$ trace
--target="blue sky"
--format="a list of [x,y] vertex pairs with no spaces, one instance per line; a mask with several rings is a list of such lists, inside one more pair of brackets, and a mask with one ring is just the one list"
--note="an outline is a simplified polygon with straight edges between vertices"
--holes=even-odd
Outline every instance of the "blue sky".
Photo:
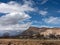
[[[26,26],[25,26],[25,24],[28,25],[29,28],[30,26],[35,26],[35,27],[60,27],[60,0],[0,0],[1,3],[0,4],[1,8],[0,8],[0,21],[1,23],[0,23],[1,26],[0,27],[4,27],[5,28],[8,27],[9,24],[9,28],[12,25],[16,26],[16,24],[18,24],[18,27],[20,25],[21,27],[24,27],[24,30]],[[17,16],[17,19],[15,15],[20,15],[20,17],[19,16]],[[11,15],[14,15],[14,17],[11,16]],[[10,17],[8,15],[10,15]],[[14,22],[13,20],[15,20]],[[4,22],[3,24],[2,22]],[[23,26],[21,26],[22,24]],[[12,26],[11,28],[13,28]],[[15,6],[15,9],[14,6]],[[6,26],[6,27],[3,26]],[[20,14],[22,14],[20,15]],[[23,15],[21,16],[21,15]],[[9,18],[11,18],[9,19]],[[22,18],[20,19],[20,18]],[[23,19],[21,20],[21,19]],[[10,22],[12,22],[10,23]],[[13,24],[13,23],[15,23]],[[19,6],[20,5],[20,6]],[[6,8],[5,7],[6,7]],[[10,10],[9,9],[10,9]],[[15,11],[14,10],[15,10]],[[15,11],[16,11],[16,12]],[[9,18],[8,17],[9,17]],[[19,19],[19,20],[18,20]],[[19,24],[18,24],[19,23]]]

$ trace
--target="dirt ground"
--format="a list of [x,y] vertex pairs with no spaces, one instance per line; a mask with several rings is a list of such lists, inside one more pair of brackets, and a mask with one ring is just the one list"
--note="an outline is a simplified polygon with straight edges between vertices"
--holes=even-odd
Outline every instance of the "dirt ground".
[[60,45],[60,40],[40,40],[34,39],[36,40],[32,39],[0,39],[0,45]]

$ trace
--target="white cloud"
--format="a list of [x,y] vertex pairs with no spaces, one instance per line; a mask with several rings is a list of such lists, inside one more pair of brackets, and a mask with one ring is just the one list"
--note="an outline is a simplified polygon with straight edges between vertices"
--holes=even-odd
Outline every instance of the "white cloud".
[[29,16],[28,15],[24,13],[25,14],[21,13],[23,14],[18,13],[14,12],[16,13],[12,13],[5,15],[1,17],[0,18],[0,25],[7,25],[16,24],[20,21],[22,21],[26,19],[29,19],[31,17]]
[[31,22],[34,24],[34,23],[39,24],[43,22],[40,21],[35,20]]
[[[19,13],[22,12],[26,11],[30,11],[35,10],[28,5],[29,4],[19,5],[18,3],[14,2],[10,1],[12,2],[6,3],[0,3],[0,9],[1,11],[0,12],[6,13],[19,12]],[[12,4],[11,5],[11,3],[12,3]]]
[[39,14],[43,15],[43,16],[47,14],[49,12],[45,11],[41,10],[40,12],[39,10]]
[[49,0],[42,0],[41,4],[43,5],[44,4]]
[[48,27],[50,26],[42,25],[39,27]]
[[9,25],[3,25],[5,26],[1,25],[0,26],[0,30],[24,30],[28,29],[31,23],[27,23],[25,24],[21,24]]
[[43,27],[48,28],[53,28],[54,26],[42,25],[38,26],[41,28]]
[[56,12],[60,13],[60,9],[59,11]]
[[35,21],[31,21],[32,26],[31,24],[31,26],[36,27],[40,27],[42,23],[42,21],[41,21],[33,20]]
[[23,0],[25,4],[29,4],[27,5],[32,6],[33,4],[31,3],[35,3],[31,0]]
[[55,24],[60,24],[60,17],[51,17],[43,19],[46,23]]
[[[30,26],[30,23],[23,24],[21,25],[18,23],[20,20],[21,22],[27,19],[32,18],[29,15],[25,13],[25,11],[34,11],[34,8],[30,7],[28,3],[26,4],[21,5],[17,3],[12,1],[7,3],[0,3],[0,13],[6,13],[7,14],[0,17],[0,28],[1,30],[18,30],[18,29],[21,29],[21,30],[24,29]],[[26,25],[29,25],[26,27]],[[13,28],[14,25],[14,28]],[[24,25],[22,26],[22,25]],[[17,27],[16,27],[17,26]],[[23,27],[23,28],[22,28]]]

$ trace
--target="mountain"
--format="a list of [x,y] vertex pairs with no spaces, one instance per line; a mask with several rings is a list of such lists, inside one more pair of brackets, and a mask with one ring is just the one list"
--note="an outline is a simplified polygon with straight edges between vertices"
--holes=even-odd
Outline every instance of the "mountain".
[[24,31],[21,35],[30,35],[30,36],[35,34],[36,36],[37,34],[44,35],[46,38],[46,36],[50,36],[51,34],[56,36],[59,35],[60,35],[60,28],[48,28],[44,27],[40,28],[34,27],[30,27],[30,28]]
[[48,29],[50,28],[41,27],[43,28],[31,27],[30,28],[26,30],[21,34],[25,34],[23,35],[27,34],[25,35],[30,34],[35,34],[44,32]]
[[29,35],[36,34],[40,33],[40,29],[39,31],[40,28],[34,27],[30,27],[30,28],[24,31],[21,35]]
[[[4,37],[5,36],[6,37],[7,36],[8,37],[9,36],[9,37],[12,36],[13,37],[14,36],[15,39],[16,37],[20,38],[22,36],[23,38],[29,37],[30,38],[30,37],[34,37],[35,38],[37,37],[38,38],[38,37],[43,37],[44,36],[44,37],[49,37],[49,36],[52,36],[53,37],[53,36],[56,36],[56,37],[59,36],[60,37],[60,28],[47,28],[47,27],[38,28],[38,27],[30,27],[29,29],[23,31],[22,30],[18,30],[18,31],[5,31],[5,32],[4,31],[0,31],[0,37],[2,35]],[[4,33],[3,33],[4,32]]]

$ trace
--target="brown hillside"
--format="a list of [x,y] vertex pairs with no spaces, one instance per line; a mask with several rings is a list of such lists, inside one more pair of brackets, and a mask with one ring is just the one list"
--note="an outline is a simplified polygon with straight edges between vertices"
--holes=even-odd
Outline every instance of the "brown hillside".
[[60,35],[60,28],[44,28],[46,27],[39,28],[35,27],[31,27],[25,31],[21,34],[26,35],[39,34],[37,33],[41,34],[46,35],[44,36],[52,34],[59,35]]

